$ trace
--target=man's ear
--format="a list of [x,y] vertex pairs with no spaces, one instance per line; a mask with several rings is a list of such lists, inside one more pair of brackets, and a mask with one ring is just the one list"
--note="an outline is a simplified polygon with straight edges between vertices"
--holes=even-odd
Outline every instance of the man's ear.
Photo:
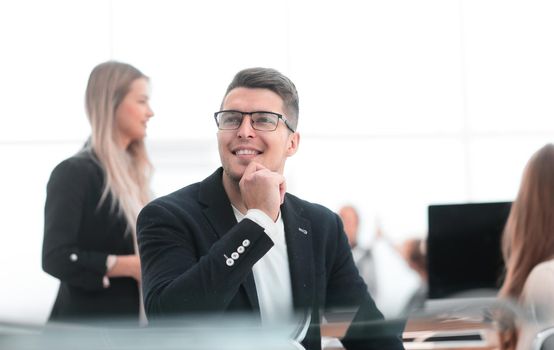
[[286,153],[288,157],[292,156],[293,155],[297,152],[299,146],[300,140],[300,134],[297,132],[295,132],[290,135],[289,136],[287,152]]

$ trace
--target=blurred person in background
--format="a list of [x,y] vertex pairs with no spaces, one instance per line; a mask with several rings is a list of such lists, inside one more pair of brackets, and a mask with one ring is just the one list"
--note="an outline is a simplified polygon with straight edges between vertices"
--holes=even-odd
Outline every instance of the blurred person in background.
[[425,240],[418,238],[411,238],[402,242],[402,244],[397,248],[400,254],[412,270],[416,272],[419,278],[419,285],[408,300],[404,309],[401,313],[403,315],[409,315],[410,312],[422,309],[428,296],[428,275],[427,266],[426,247]]
[[347,236],[349,244],[352,250],[353,258],[361,276],[366,284],[369,292],[373,298],[377,298],[377,282],[375,260],[370,248],[361,247],[358,243],[358,239],[360,223],[360,217],[358,212],[354,206],[350,205],[345,205],[340,208],[338,212],[343,224],[345,232]]
[[[554,325],[554,144],[547,144],[537,151],[529,160],[524,171],[518,194],[511,207],[510,213],[504,231],[502,241],[506,272],[505,278],[499,294],[503,297],[515,300],[528,312],[532,323],[539,327],[546,325]],[[534,332],[537,328],[531,327],[524,330],[518,343],[518,348],[523,349],[529,348]]]
[[59,290],[49,320],[60,322],[81,322],[88,323],[122,318],[132,323],[145,322],[140,293],[141,270],[136,241],[136,219],[140,210],[151,198],[150,184],[151,166],[144,144],[147,123],[154,114],[149,104],[149,78],[131,65],[114,61],[110,61],[97,65],[91,72],[86,90],[86,111],[91,127],[91,136],[79,152],[58,164],[52,172],[47,186],[42,263],[44,271],[60,280]]

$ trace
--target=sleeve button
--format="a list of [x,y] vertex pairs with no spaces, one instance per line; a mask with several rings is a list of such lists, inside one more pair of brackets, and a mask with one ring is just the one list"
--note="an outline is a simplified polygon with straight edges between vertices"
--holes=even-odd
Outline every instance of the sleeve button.
[[229,267],[234,265],[234,260],[230,258],[228,259],[226,259],[226,265],[229,266]]
[[246,240],[243,240],[242,245],[244,247],[248,247],[250,245],[250,241],[248,239],[244,239]]
[[243,246],[239,246],[237,249],[237,252],[241,254],[244,253],[245,249]]
[[78,258],[77,254],[73,253],[69,256],[70,261],[75,262],[79,259]]

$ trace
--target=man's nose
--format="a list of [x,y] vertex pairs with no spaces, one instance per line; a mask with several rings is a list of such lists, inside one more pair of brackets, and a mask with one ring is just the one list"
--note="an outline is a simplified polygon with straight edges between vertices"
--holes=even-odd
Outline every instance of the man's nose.
[[252,126],[251,116],[249,115],[245,115],[237,131],[237,136],[240,138],[250,138],[255,137],[255,131]]

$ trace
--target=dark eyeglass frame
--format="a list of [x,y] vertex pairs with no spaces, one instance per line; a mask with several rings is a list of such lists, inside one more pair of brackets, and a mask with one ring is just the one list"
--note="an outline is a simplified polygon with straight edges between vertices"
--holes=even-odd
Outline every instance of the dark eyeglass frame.
[[[222,110],[214,113],[214,118],[219,130],[236,130],[240,128],[244,119],[245,115],[251,115],[257,113],[264,113],[273,115],[277,117],[277,122],[280,118],[285,125],[290,131],[294,133],[296,131],[291,127],[287,118],[283,115],[278,113],[267,111],[262,111],[244,112],[236,110]],[[222,129],[219,124],[218,115],[225,112],[233,112],[241,114],[241,121],[236,128],[230,129]],[[278,121],[275,125],[275,129],[269,130],[262,130],[258,129],[254,126],[254,122],[251,117],[250,123],[253,129],[259,131],[275,131],[278,126]]]

